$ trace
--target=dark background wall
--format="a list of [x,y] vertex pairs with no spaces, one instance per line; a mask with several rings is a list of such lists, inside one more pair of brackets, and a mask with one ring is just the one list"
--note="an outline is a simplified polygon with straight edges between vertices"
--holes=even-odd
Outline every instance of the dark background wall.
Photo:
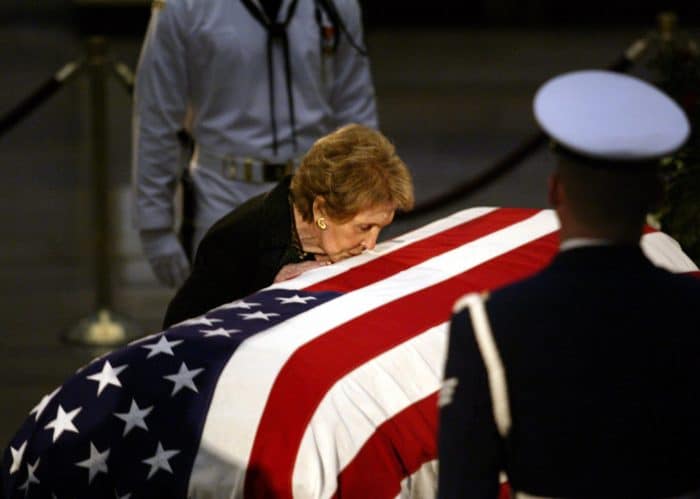
[[[578,2],[569,2],[558,0],[499,0],[431,2],[427,9],[424,2],[407,2],[403,0],[359,0],[363,7],[367,30],[388,27],[532,27],[558,26],[565,27],[625,26],[650,25],[659,11],[674,10],[687,26],[700,24],[700,2],[684,0],[665,2],[635,2],[619,0],[589,0]],[[0,24],[17,23],[45,24],[49,23],[72,24],[79,32],[124,33],[143,32],[148,18],[149,2],[145,0],[3,0],[0,5]]]
[[371,1],[362,1],[369,26],[389,26],[400,25],[415,26],[429,24],[439,26],[506,26],[537,27],[546,25],[579,26],[631,25],[648,24],[660,10],[674,10],[683,18],[694,23],[698,21],[700,14],[700,4],[696,1],[655,2],[636,2],[617,0],[590,0],[575,2],[556,0],[499,0],[431,2],[428,9],[423,2],[407,6],[408,2],[397,0]]

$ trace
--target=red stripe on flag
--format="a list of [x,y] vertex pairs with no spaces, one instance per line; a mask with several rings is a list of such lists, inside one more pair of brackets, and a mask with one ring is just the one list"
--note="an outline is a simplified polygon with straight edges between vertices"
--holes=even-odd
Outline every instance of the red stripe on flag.
[[339,275],[306,288],[311,291],[329,291],[346,292],[356,290],[386,278],[438,255],[456,248],[531,217],[541,211],[536,209],[510,208],[500,208],[487,214],[406,246]]
[[[422,465],[437,458],[437,430],[439,413],[437,402],[439,391],[411,405],[378,427],[375,432],[349,464],[342,470],[337,479],[337,489],[332,498],[394,498],[399,494],[402,480],[416,472]],[[499,499],[509,499],[511,495],[508,482],[502,482],[499,487]]]
[[358,498],[394,498],[399,494],[401,481],[419,469],[423,463],[429,462],[437,457],[436,439],[437,427],[437,391],[429,396],[413,404],[380,425],[352,460],[338,476],[338,487],[333,497]]
[[454,302],[465,293],[498,287],[525,277],[542,268],[558,250],[558,233],[552,233],[490,260],[457,276],[392,302],[385,304],[333,329],[297,350],[281,370],[271,390],[257,430],[249,462],[249,469],[257,471],[246,475],[245,496],[291,498],[292,476],[296,457],[303,434],[320,401],[336,381],[360,365],[418,334],[447,320]]

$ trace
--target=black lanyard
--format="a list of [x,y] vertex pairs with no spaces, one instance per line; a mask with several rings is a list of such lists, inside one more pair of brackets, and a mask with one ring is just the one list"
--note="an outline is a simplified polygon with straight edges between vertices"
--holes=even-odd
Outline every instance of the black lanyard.
[[270,115],[273,138],[273,151],[276,156],[278,147],[277,126],[275,112],[276,107],[274,94],[275,82],[273,60],[273,49],[275,41],[281,42],[283,50],[284,61],[285,79],[292,136],[293,149],[297,152],[297,147],[295,113],[291,79],[291,69],[289,51],[289,42],[287,34],[287,27],[296,9],[298,0],[292,0],[288,8],[283,22],[279,23],[275,20],[269,20],[265,14],[250,0],[240,0],[249,12],[267,31],[268,35],[267,44],[267,59],[269,90]]

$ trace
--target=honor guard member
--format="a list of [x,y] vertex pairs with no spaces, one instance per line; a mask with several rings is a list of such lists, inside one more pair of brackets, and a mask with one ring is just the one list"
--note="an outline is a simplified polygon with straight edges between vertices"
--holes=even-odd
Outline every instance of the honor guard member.
[[697,312],[700,301],[700,280],[693,276],[674,274],[651,264],[639,246],[647,211],[654,207],[662,191],[657,168],[659,159],[676,151],[690,134],[688,120],[678,105],[655,87],[637,78],[605,71],[579,71],[558,76],[540,87],[533,104],[536,120],[553,141],[557,164],[548,184],[548,198],[560,221],[561,247],[550,264],[534,276],[492,292],[489,296],[471,294],[458,301],[451,321],[440,422],[439,451],[439,498],[497,498],[500,472],[505,471],[515,497],[580,498],[584,497],[639,498],[700,497],[700,376],[698,372],[700,329]]
[[[183,155],[177,132],[186,127],[194,140],[194,150],[188,166],[194,193],[194,248],[212,224],[242,202],[268,189],[297,166],[297,161],[316,139],[345,123],[353,122],[378,128],[374,90],[366,51],[361,46],[363,37],[360,8],[357,0],[162,0],[156,1],[142,49],[136,75],[133,129],[133,178],[135,194],[135,221],[145,254],[160,282],[171,287],[179,286],[190,271],[185,251],[175,233],[174,198]],[[184,123],[189,110],[191,123]]]

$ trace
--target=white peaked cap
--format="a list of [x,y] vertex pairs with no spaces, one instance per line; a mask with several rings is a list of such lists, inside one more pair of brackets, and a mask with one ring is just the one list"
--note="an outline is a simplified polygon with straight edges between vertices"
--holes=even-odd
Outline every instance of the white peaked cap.
[[641,161],[655,159],[672,153],[683,145],[690,133],[689,121],[679,105],[656,87],[638,78],[605,70],[584,70],[564,74],[547,81],[537,92],[533,103],[535,118],[542,129],[559,145],[581,155],[594,159],[620,161]]

